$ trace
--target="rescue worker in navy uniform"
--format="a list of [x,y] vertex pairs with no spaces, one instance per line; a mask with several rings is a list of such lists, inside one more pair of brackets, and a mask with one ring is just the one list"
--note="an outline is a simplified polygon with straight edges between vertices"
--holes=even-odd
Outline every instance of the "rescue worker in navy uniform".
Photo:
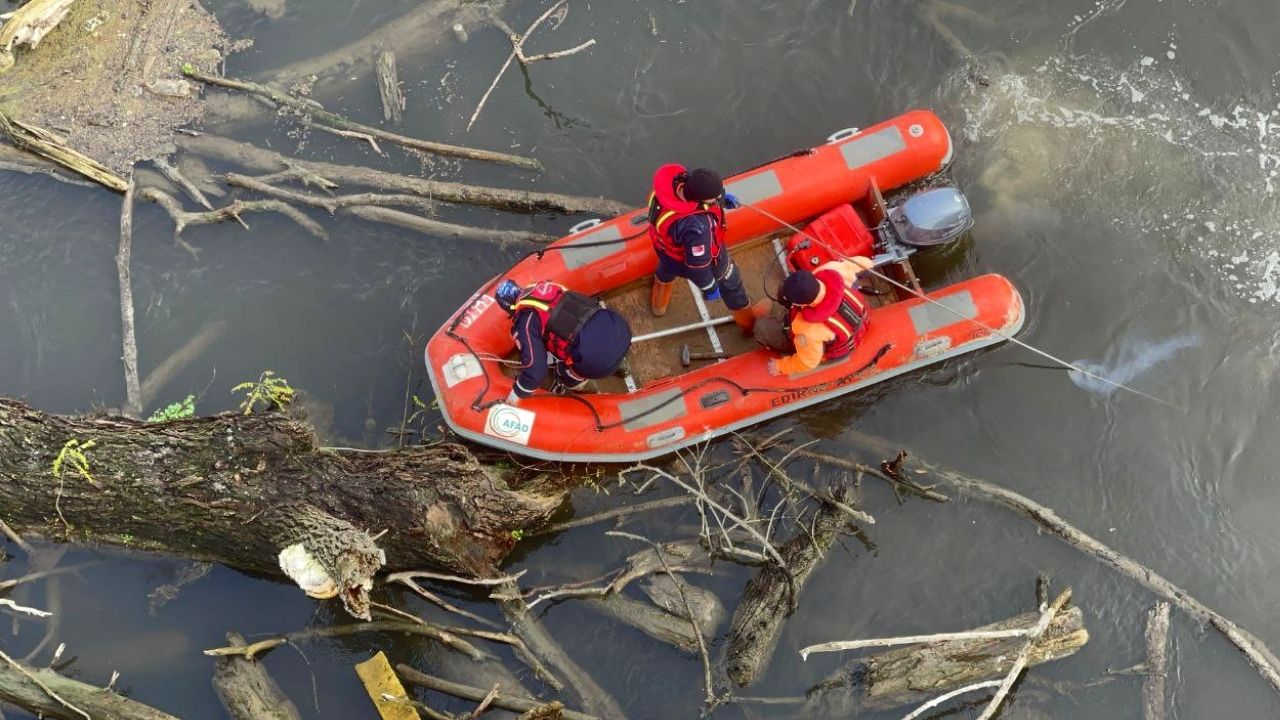
[[745,335],[751,335],[755,320],[740,272],[730,258],[725,241],[726,222],[725,209],[741,207],[736,197],[725,194],[722,178],[715,171],[703,168],[690,171],[678,164],[666,164],[656,170],[649,202],[649,233],[659,260],[651,295],[651,312],[659,318],[667,313],[677,277],[686,278],[701,291],[706,301],[722,300]]
[[618,370],[630,348],[632,333],[625,319],[598,300],[549,281],[542,281],[524,288],[509,278],[500,284],[495,293],[498,304],[512,317],[512,334],[521,357],[521,369],[506,403],[516,405],[542,386],[548,373],[548,353],[555,359],[552,391],[559,393],[586,390],[590,380],[611,376]]

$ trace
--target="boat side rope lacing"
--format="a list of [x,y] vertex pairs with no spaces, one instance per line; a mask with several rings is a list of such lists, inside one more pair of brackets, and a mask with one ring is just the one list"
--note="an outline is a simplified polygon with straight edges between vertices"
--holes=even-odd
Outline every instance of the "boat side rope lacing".
[[[864,271],[873,276],[926,301],[961,319],[969,322],[989,333],[1030,351],[1055,363],[1062,368],[1072,370],[1088,377],[1177,410],[1183,409],[1171,402],[1096,374],[987,325],[975,319],[967,317],[955,309],[885,275],[872,268]],[[741,203],[742,207],[748,208],[802,235],[828,250],[835,256],[848,260],[852,259],[805,231],[769,212],[753,204]]]
[[606,424],[602,422],[598,409],[584,395],[569,393],[558,396],[577,401],[586,406],[592,414],[597,431],[602,432],[632,423],[659,411],[671,404],[711,384],[719,383],[727,385],[738,391],[742,397],[755,393],[796,393],[802,395],[818,392],[850,383],[867,370],[876,365],[893,346],[890,342],[880,347],[872,358],[859,368],[838,378],[820,383],[806,386],[774,387],[748,387],[724,376],[715,376],[704,379],[657,404],[632,416],[625,416],[614,422]]

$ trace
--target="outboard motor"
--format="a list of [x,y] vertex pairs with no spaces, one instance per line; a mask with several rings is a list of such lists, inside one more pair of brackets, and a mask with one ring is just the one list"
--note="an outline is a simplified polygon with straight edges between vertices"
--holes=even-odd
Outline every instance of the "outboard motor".
[[888,211],[889,224],[897,240],[912,247],[921,248],[942,245],[953,241],[971,229],[974,223],[970,206],[965,196],[955,188],[946,187],[928,190],[913,196]]

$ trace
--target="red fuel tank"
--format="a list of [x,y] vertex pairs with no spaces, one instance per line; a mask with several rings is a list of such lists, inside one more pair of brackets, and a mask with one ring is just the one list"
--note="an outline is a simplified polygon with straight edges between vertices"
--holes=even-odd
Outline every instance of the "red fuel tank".
[[865,256],[871,258],[874,254],[874,238],[854,208],[848,204],[841,204],[813,220],[805,229],[805,234],[798,233],[791,236],[787,243],[788,260],[793,270],[812,270],[829,261],[843,257]]

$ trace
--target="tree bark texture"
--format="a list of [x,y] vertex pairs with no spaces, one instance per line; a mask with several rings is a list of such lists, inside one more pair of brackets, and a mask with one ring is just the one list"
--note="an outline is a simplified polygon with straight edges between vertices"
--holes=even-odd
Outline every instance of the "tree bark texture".
[[[882,709],[923,702],[935,696],[960,687],[1006,676],[1026,639],[1021,637],[999,639],[955,640],[906,646],[853,660],[826,680],[810,690],[809,695],[823,710],[820,716],[847,714],[861,710]],[[1088,636],[1080,609],[1072,606],[1057,614],[1042,637],[1033,644],[1028,667],[1070,656],[1086,644]],[[1040,617],[1038,611],[975,629],[981,631],[1032,628]]]
[[[301,714],[258,660],[239,656],[223,656],[216,660],[212,683],[229,717],[235,720],[301,720]],[[239,633],[229,632],[227,638],[229,644],[235,646],[245,646],[245,640]]]
[[[511,531],[541,524],[564,499],[559,491],[514,490],[478,462],[466,448],[452,444],[390,452],[339,451],[318,447],[310,427],[280,414],[234,414],[150,424],[117,417],[74,417],[45,414],[12,399],[0,399],[0,513],[15,529],[154,550],[277,574],[280,549],[301,543],[335,581],[350,609],[355,585],[364,585],[384,564],[388,570],[434,567],[472,576],[490,575],[512,546]],[[54,476],[52,465],[68,440],[96,443],[86,451],[88,478],[65,462],[61,478]],[[386,532],[375,544],[370,533]]]
[[811,528],[803,528],[779,550],[792,576],[773,563],[762,568],[749,582],[733,617],[725,654],[725,671],[731,681],[743,687],[756,682],[767,667],[776,647],[782,627],[792,608],[792,593],[798,594],[806,581],[835,540],[843,519],[843,512],[835,505],[824,502],[818,512]]
[[1168,663],[1168,636],[1170,621],[1170,603],[1160,601],[1149,613],[1145,636],[1147,652],[1147,671],[1143,681],[1142,694],[1143,698],[1144,720],[1166,720],[1165,692]]
[[[93,720],[177,720],[174,716],[144,704],[126,698],[114,692],[66,677],[52,670],[23,666],[37,679],[67,702],[86,712]],[[0,662],[0,701],[20,707],[40,717],[62,720],[83,720],[84,716],[70,709],[52,697],[38,684],[6,662]]]
[[376,72],[378,87],[384,115],[384,121],[400,125],[405,104],[405,99],[399,81],[395,53],[385,50],[378,53],[376,60]]

